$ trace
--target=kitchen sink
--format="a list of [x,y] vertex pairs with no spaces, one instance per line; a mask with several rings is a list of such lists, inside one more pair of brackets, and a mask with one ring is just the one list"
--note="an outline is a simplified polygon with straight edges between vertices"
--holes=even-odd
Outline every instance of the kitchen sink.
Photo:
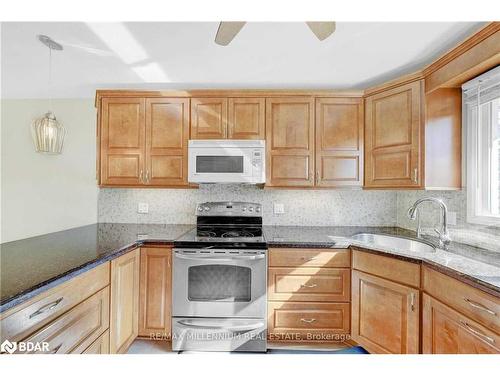
[[435,251],[435,247],[431,244],[421,240],[417,240],[411,239],[388,235],[365,233],[361,233],[350,237],[354,240],[372,245],[391,248],[395,250],[406,251],[417,253],[427,253]]

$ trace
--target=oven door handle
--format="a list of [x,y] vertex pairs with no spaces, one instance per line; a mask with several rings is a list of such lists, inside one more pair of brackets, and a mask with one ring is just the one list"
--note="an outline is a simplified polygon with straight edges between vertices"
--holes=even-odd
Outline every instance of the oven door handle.
[[219,326],[215,326],[204,324],[198,324],[180,320],[178,323],[184,326],[192,328],[209,329],[215,329],[224,330],[232,332],[244,332],[253,330],[258,329],[264,327],[264,323],[260,322],[246,325],[234,326],[225,326],[223,325]]
[[219,261],[220,262],[228,261],[249,260],[259,260],[265,258],[265,254],[254,255],[250,256],[232,256],[226,257],[222,256],[204,255],[187,255],[175,253],[175,257],[182,259],[189,260]]

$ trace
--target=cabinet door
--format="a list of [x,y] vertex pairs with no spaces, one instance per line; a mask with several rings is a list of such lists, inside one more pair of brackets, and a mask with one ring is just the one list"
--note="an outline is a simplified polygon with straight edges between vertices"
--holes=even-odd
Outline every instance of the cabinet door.
[[363,182],[363,135],[364,131],[363,102],[362,98],[321,98],[316,100],[316,185],[324,187],[351,186],[361,186]]
[[136,249],[118,258],[111,261],[111,280],[110,325],[110,353],[112,354],[125,352],[138,334],[138,313],[139,291],[139,249]]
[[366,97],[365,106],[365,151],[366,155],[365,168],[365,187],[381,188],[386,187],[405,188],[417,188],[422,186],[423,174],[422,134],[423,130],[422,102],[423,82],[417,81]]
[[82,354],[109,354],[109,332],[107,329],[103,334],[86,349]]
[[143,180],[145,144],[145,103],[145,98],[103,98],[101,104],[101,111],[100,120],[101,124],[100,147],[100,185],[126,185],[130,186],[141,185]]
[[423,353],[428,354],[500,354],[500,337],[491,331],[482,326],[436,300],[424,293],[423,298],[423,321],[422,327],[423,331],[422,344]]
[[230,98],[229,101],[228,138],[233,139],[257,139],[261,140],[265,138],[265,99],[261,98]]
[[191,139],[223,139],[227,137],[227,98],[191,98]]
[[409,287],[357,271],[352,270],[352,339],[358,343],[371,353],[414,354],[419,352],[419,291]]
[[155,98],[146,100],[146,169],[144,178],[146,184],[156,186],[182,186],[187,185],[187,150],[189,135],[189,99],[169,98]]
[[266,186],[314,186],[314,99],[307,97],[297,97],[295,98],[266,98],[266,133],[267,172]]
[[171,248],[162,247],[156,248],[142,247],[140,261],[141,265],[140,270],[140,299],[139,322],[139,336],[151,337],[156,336],[155,338],[170,339],[171,327]]

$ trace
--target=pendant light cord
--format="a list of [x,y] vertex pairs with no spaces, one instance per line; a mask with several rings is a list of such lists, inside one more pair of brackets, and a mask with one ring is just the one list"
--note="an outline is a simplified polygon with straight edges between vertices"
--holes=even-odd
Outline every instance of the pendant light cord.
[[52,48],[49,47],[49,60],[48,77],[48,81],[49,101],[49,110],[52,114],[53,111],[52,102],[52,94],[51,90],[52,78]]

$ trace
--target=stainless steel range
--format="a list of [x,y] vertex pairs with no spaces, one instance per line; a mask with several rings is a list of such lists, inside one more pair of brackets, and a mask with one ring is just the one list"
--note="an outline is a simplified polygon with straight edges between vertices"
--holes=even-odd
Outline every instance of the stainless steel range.
[[267,317],[267,245],[262,234],[262,209],[260,204],[239,202],[211,202],[197,205],[197,227],[174,242],[173,263],[173,316],[172,323],[173,333],[172,346],[174,351],[187,350],[212,351],[266,351]]

